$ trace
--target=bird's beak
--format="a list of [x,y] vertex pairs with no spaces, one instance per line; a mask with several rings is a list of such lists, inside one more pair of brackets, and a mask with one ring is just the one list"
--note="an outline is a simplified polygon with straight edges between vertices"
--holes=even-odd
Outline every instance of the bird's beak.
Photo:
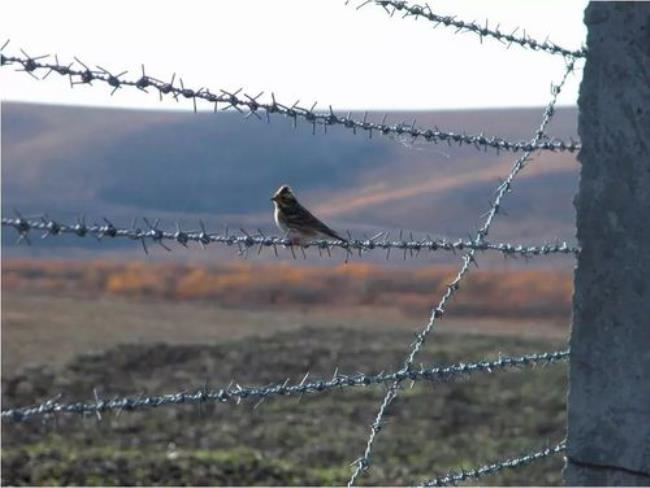
[[274,196],[270,198],[270,200],[275,202],[276,200],[277,202],[277,196]]

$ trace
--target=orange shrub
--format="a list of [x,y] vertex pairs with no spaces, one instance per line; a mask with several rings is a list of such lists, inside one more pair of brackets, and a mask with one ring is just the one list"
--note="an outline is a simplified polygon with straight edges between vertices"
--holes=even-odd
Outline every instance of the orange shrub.
[[[291,264],[254,264],[247,262],[211,266],[133,262],[124,263],[103,261],[80,262],[10,260],[2,263],[2,289],[38,290],[50,293],[118,294],[130,297],[154,297],[178,300],[209,300],[229,306],[242,307],[274,305],[372,305],[395,307],[407,313],[421,314],[433,306],[456,275],[457,270],[448,266],[437,266],[415,269],[378,266],[366,263],[350,263],[329,267],[303,266]],[[567,316],[571,306],[572,282],[571,274],[564,271],[535,269],[531,270],[476,270],[463,284],[463,292],[454,298],[454,313],[459,314],[506,316]]]

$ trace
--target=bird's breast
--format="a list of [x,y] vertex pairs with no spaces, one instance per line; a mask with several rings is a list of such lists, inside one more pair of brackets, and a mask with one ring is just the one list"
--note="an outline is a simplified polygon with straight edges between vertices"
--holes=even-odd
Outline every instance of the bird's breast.
[[286,232],[288,231],[288,227],[286,224],[285,219],[284,219],[281,211],[277,203],[275,203],[274,215],[274,219],[276,224],[281,231]]

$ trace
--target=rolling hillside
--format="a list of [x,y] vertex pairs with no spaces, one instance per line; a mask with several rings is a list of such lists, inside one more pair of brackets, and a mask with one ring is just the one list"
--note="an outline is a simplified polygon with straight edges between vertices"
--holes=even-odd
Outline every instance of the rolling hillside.
[[[84,212],[92,222],[108,215],[119,225],[130,225],[133,216],[160,217],[167,225],[178,219],[191,229],[202,218],[211,229],[240,228],[273,232],[269,195],[282,183],[290,183],[304,202],[336,229],[348,229],[353,235],[380,231],[427,233],[437,236],[464,237],[474,231],[501,177],[507,173],[514,159],[511,153],[479,152],[471,148],[394,140],[376,135],[372,140],[341,129],[330,129],[327,135],[313,135],[307,124],[294,129],[289,120],[273,119],[270,125],[235,114],[203,114],[117,110],[2,103],[2,212],[9,216],[14,206],[27,215],[46,211],[55,218],[71,220]],[[574,240],[572,199],[577,185],[578,165],[571,154],[539,154],[517,182],[492,233],[494,239],[533,243],[557,238]],[[514,140],[526,139],[538,123],[541,109],[403,113],[390,114],[389,120],[417,120],[419,125],[499,135]],[[12,232],[3,232],[3,251],[8,256],[91,256],[113,252],[117,245],[137,250],[131,242],[98,244],[69,237],[40,241],[30,248],[16,248]],[[575,137],[576,110],[560,108],[549,133],[560,138]]]

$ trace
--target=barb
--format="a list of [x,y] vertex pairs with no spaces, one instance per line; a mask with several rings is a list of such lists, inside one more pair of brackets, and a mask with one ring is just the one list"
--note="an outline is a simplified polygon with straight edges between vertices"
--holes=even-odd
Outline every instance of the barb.
[[[476,251],[471,250],[463,256],[463,264],[455,278],[447,287],[446,291],[437,306],[433,308],[430,318],[423,330],[416,335],[416,339],[411,346],[409,353],[403,365],[403,370],[408,371],[412,366],[414,359],[423,346],[428,336],[432,331],[437,319],[443,316],[446,312],[447,304],[460,288],[460,284],[470,269],[471,264],[476,262],[475,257]],[[375,439],[381,427],[383,417],[388,407],[397,395],[401,380],[396,380],[389,388],[381,404],[371,429],[363,455],[357,462],[347,486],[352,486],[359,475],[370,466],[370,457]],[[526,151],[521,157],[516,160],[510,172],[505,180],[497,189],[495,198],[490,207],[483,225],[478,231],[475,240],[477,242],[484,242],[487,237],[494,218],[501,208],[501,202],[506,193],[511,191],[513,180],[526,165],[533,151]],[[533,143],[540,141],[545,137],[545,130],[553,115],[557,98],[569,75],[573,70],[574,63],[571,59],[567,64],[565,72],[559,84],[551,88],[552,96],[545,110],[541,123],[531,141]]]
[[[146,229],[139,228],[135,224],[129,228],[117,227],[106,218],[104,224],[85,225],[85,219],[78,219],[77,224],[64,224],[48,218],[34,219],[26,219],[19,215],[15,218],[2,218],[2,227],[13,227],[19,235],[19,241],[27,241],[30,231],[44,231],[42,239],[66,234],[84,238],[92,235],[98,239],[106,238],[124,238],[142,243],[144,251],[148,252],[147,242],[158,244],[167,251],[172,251],[164,242],[177,243],[185,247],[191,242],[198,243],[204,247],[212,243],[235,246],[240,250],[252,248],[257,248],[258,254],[265,248],[272,248],[277,251],[278,247],[289,248],[293,246],[291,239],[274,236],[266,236],[261,231],[251,234],[241,229],[241,234],[223,234],[209,233],[203,225],[200,231],[183,232],[177,223],[175,232],[160,230],[158,218],[152,223],[144,217]],[[364,239],[350,239],[346,241],[316,240],[304,244],[305,248],[314,247],[320,251],[340,248],[349,253],[357,252],[384,251],[395,249],[402,251],[404,257],[422,252],[444,251],[451,252],[467,250],[500,252],[505,256],[530,257],[557,254],[568,254],[577,255],[580,251],[578,247],[569,245],[565,242],[550,243],[534,246],[506,243],[479,242],[466,239],[451,240],[442,238],[435,239],[430,237],[418,240],[389,240],[387,234],[381,233],[372,238]]]
[[263,93],[253,96],[244,93],[240,96],[241,89],[231,92],[221,89],[216,94],[203,87],[197,90],[186,87],[181,81],[179,86],[174,84],[175,76],[168,82],[146,75],[143,66],[141,78],[122,78],[126,71],[114,76],[104,68],[93,70],[79,60],[75,59],[80,68],[74,67],[75,63],[69,64],[59,64],[57,57],[54,63],[43,62],[28,56],[6,56],[2,53],[1,66],[20,65],[20,70],[33,76],[40,71],[46,72],[45,77],[52,73],[68,77],[72,86],[79,84],[91,84],[95,81],[108,84],[113,95],[121,87],[133,87],[145,92],[150,88],[158,91],[161,99],[163,95],[171,95],[177,100],[181,97],[192,100],[195,112],[198,100],[202,100],[214,105],[215,111],[220,103],[223,110],[231,108],[260,118],[260,112],[265,113],[268,122],[271,114],[283,115],[293,120],[295,126],[299,118],[312,125],[312,133],[318,125],[325,131],[328,126],[340,126],[356,132],[363,131],[370,137],[375,133],[392,136],[404,136],[416,139],[420,138],[433,143],[443,143],[474,146],[478,149],[492,148],[498,151],[524,151],[543,150],[576,152],[582,145],[572,140],[568,142],[556,139],[531,142],[511,142],[498,137],[481,134],[469,134],[419,127],[412,123],[401,123],[391,124],[371,122],[367,120],[367,112],[362,120],[352,118],[350,112],[346,116],[335,113],[331,107],[325,112],[315,110],[316,104],[308,108],[297,104],[285,105],[277,102],[273,93],[269,102],[258,101]]
[[486,37],[497,40],[508,48],[513,44],[536,51],[541,51],[562,56],[570,59],[585,58],[587,54],[586,46],[576,50],[566,49],[552,42],[548,38],[540,42],[531,37],[523,30],[522,34],[518,36],[519,27],[509,34],[500,31],[500,25],[490,30],[488,21],[481,25],[474,21],[470,22],[456,19],[456,16],[446,16],[435,14],[428,4],[423,5],[410,4],[402,0],[367,0],[357,7],[361,8],[371,3],[383,7],[391,17],[397,12],[403,13],[403,17],[425,18],[434,23],[434,28],[442,25],[448,27],[455,28],[457,33],[461,32],[465,33],[469,32],[477,35],[481,41]]
[[527,465],[544,458],[564,452],[566,449],[566,441],[562,441],[555,446],[534,452],[521,454],[520,456],[495,463],[468,470],[463,470],[446,474],[440,477],[426,481],[420,485],[426,487],[455,485],[456,483],[474,479],[478,479],[504,470],[517,468]]
[[100,413],[114,410],[121,411],[129,411],[181,404],[189,404],[210,402],[239,404],[244,399],[264,399],[278,396],[282,397],[303,395],[307,393],[318,393],[333,389],[384,384],[404,380],[438,382],[456,379],[477,373],[489,373],[522,367],[544,366],[567,360],[571,352],[567,350],[532,354],[513,357],[503,356],[495,360],[453,364],[446,367],[422,368],[415,370],[369,375],[358,373],[350,375],[340,374],[337,369],[330,380],[312,380],[307,382],[307,374],[299,384],[290,385],[288,380],[272,385],[251,387],[236,385],[212,391],[204,389],[191,393],[186,392],[146,397],[126,397],[102,400],[95,394],[94,400],[86,402],[62,403],[52,400],[30,407],[14,408],[1,411],[1,416],[3,420],[16,422],[57,413]]

